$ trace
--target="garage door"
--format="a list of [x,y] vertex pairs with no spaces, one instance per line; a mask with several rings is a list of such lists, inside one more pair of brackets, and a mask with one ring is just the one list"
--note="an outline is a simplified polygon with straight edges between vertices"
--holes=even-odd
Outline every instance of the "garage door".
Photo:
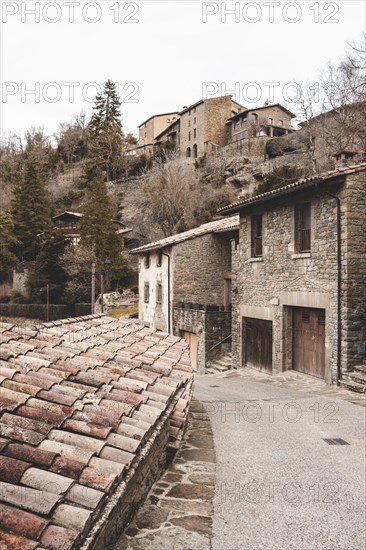
[[294,308],[293,315],[293,368],[298,371],[321,378],[325,377],[325,310],[321,309]]
[[243,344],[244,358],[244,365],[251,367],[267,372],[272,372],[272,322],[264,320],[248,318],[244,318],[243,328],[244,334],[243,333],[244,340]]

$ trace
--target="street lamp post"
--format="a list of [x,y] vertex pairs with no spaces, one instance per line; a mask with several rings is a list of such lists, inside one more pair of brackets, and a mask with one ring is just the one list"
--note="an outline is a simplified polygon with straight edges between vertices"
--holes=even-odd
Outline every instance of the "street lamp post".
[[92,270],[91,289],[91,314],[94,314],[95,312],[95,291],[96,271],[96,265],[94,261],[92,264]]
[[[96,282],[96,278],[98,274],[100,278],[101,302],[101,310],[103,314],[104,308],[104,298],[105,282],[108,284],[108,280],[105,280],[104,271],[99,273],[96,270],[96,263],[92,261],[91,272],[91,313],[94,314],[95,312],[95,302]],[[108,258],[104,262],[104,269],[107,277],[108,275],[108,271],[110,266],[112,262]],[[85,264],[82,258],[76,262],[81,267]]]

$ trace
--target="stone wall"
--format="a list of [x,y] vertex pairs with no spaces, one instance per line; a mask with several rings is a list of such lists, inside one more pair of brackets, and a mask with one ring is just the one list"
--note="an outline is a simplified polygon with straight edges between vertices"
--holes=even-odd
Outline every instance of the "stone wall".
[[348,176],[346,187],[342,194],[342,204],[341,208],[343,217],[342,232],[342,253],[343,274],[342,297],[344,304],[342,315],[343,330],[342,335],[343,344],[342,355],[344,367],[349,369],[358,364],[366,355],[366,240],[365,236],[366,220],[366,172]]
[[13,270],[13,291],[19,292],[21,293],[25,293],[27,289],[26,287],[26,283],[28,275],[28,269],[25,269],[24,272],[18,272],[15,270]]
[[209,234],[177,244],[174,248],[173,268],[174,276],[173,301],[174,305],[180,301],[204,304],[224,305],[224,274],[231,270],[230,240],[211,234]]
[[231,345],[229,340],[218,346],[213,350],[210,349],[231,334],[231,311],[206,311],[194,309],[173,308],[173,331],[175,335],[180,336],[180,331],[185,331],[193,333],[197,335],[197,373],[202,375],[205,371],[207,361],[219,356]]
[[[273,373],[292,368],[292,307],[322,308],[326,311],[325,345],[326,381],[331,384],[336,380],[337,366],[337,230],[336,203],[333,198],[319,190],[301,192],[284,199],[278,199],[268,206],[251,210],[250,214],[263,213],[263,258],[250,258],[250,216],[243,214],[241,220],[239,250],[232,250],[233,278],[233,320],[232,325],[234,364],[241,365],[243,348],[242,325],[243,316],[273,321]],[[347,183],[326,188],[334,194],[338,194],[342,202],[342,325],[342,356],[341,369],[344,373],[359,360],[365,338],[365,320],[366,316],[365,295],[366,251],[364,233],[366,217],[365,172],[347,178]],[[294,207],[296,203],[311,201],[312,221],[311,253],[296,254],[295,247]]]

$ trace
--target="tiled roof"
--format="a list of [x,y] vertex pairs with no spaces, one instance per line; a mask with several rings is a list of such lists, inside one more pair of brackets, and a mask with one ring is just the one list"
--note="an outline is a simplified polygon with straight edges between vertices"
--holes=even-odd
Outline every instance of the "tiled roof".
[[45,324],[33,330],[20,328],[8,323],[0,323],[0,548],[23,549],[63,549],[78,548],[93,524],[101,515],[104,507],[118,484],[139,461],[151,433],[169,406],[173,411],[170,418],[171,434],[173,438],[180,435],[188,400],[181,396],[193,382],[186,342],[176,337],[140,327],[136,322],[95,315]]
[[334,170],[326,172],[320,175],[316,175],[311,177],[302,179],[296,182],[280,188],[258,195],[233,203],[218,210],[221,214],[228,214],[238,212],[243,208],[249,205],[255,204],[270,199],[275,196],[289,193],[303,187],[304,188],[319,183],[366,170],[366,162],[358,162],[360,163],[349,165],[345,165]]
[[134,254],[137,254],[151,251],[174,245],[187,240],[211,233],[223,232],[239,228],[239,216],[232,216],[232,217],[221,219],[201,225],[195,228],[145,245],[130,251]]

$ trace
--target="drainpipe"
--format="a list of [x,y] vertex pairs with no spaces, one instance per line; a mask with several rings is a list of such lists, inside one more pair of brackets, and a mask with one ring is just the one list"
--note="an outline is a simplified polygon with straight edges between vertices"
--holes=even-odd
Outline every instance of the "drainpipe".
[[167,257],[168,259],[168,332],[170,335],[171,329],[171,310],[170,312],[171,307],[170,294],[171,280],[170,282],[171,274],[171,259],[170,255],[166,254],[167,253],[162,252],[162,255]]
[[341,245],[341,201],[339,197],[333,194],[323,190],[324,194],[325,194],[332,198],[336,201],[337,227],[337,318],[338,325],[337,332],[337,375],[336,380],[337,386],[339,386],[341,377],[341,354],[342,332],[341,300],[342,272]]

